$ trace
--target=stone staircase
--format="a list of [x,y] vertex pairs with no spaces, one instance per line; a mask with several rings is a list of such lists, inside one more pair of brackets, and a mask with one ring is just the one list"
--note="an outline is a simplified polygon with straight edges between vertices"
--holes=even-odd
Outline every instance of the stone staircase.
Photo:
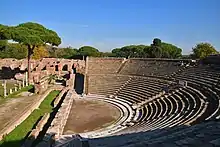
[[119,74],[124,67],[128,60],[125,58],[124,59],[121,64],[116,73]]
[[132,79],[133,78],[129,78],[129,80],[128,80],[116,91],[115,92],[113,95],[116,96],[125,86],[129,84],[129,83]]

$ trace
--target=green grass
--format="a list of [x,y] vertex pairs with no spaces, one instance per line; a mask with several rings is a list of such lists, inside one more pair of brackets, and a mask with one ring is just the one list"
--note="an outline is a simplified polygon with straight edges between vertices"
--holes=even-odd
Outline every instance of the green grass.
[[[12,88],[16,87],[14,86],[15,82],[11,82],[9,79],[7,82],[7,93],[9,93],[9,89]],[[3,97],[4,93],[3,86],[2,85],[3,81],[0,81],[0,97]]]
[[0,142],[0,146],[3,147],[17,147],[21,146],[21,144],[25,137],[32,129],[34,125],[38,120],[41,117],[46,113],[48,113],[52,112],[52,108],[51,104],[54,99],[59,93],[60,91],[55,90],[51,92],[50,92],[46,98],[43,101],[40,105],[39,109],[35,109],[27,119],[25,120],[10,133]]
[[[15,95],[17,95],[22,92],[27,91],[28,91],[34,88],[33,85],[29,85],[29,86],[24,87],[17,91],[18,92],[13,92],[13,93],[8,95],[7,98],[10,97],[11,98],[18,97]],[[16,81],[12,81],[8,80],[7,83],[7,93],[9,93],[9,91],[12,87],[13,91],[14,91],[15,84],[14,86],[15,82]],[[0,98],[3,98],[4,93],[3,86],[2,85],[3,81],[0,81]]]
[[19,93],[32,90],[34,87],[33,85],[29,85],[29,86],[24,87],[19,90],[15,92],[13,92],[13,93],[8,95],[7,98],[12,98],[19,97],[18,93],[19,95]]

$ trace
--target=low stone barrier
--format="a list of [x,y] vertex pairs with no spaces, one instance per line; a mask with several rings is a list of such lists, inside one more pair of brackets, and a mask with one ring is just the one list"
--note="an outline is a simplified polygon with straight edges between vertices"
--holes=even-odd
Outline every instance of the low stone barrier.
[[39,134],[43,129],[44,126],[47,122],[50,116],[50,115],[51,114],[48,113],[44,114],[44,115],[38,123],[35,129],[32,130],[30,134],[29,134],[22,147],[30,147],[35,139],[37,138]]
[[32,145],[34,141],[37,137],[39,134],[39,133],[38,129],[33,129],[26,140],[25,141],[23,145],[21,146],[24,147],[31,147],[31,145]]
[[74,93],[73,90],[68,90],[67,95],[65,97],[63,102],[54,119],[51,124],[51,125],[48,129],[46,134],[44,138],[44,140],[48,140],[52,134],[55,134],[55,138],[59,138],[59,137],[62,133],[67,120],[72,106]]
[[53,102],[54,106],[55,108],[59,103],[65,92],[66,93],[68,89],[67,87],[64,87],[59,94],[55,99],[54,104]]
[[38,123],[36,127],[37,129],[41,131],[42,130],[44,126],[47,122],[50,116],[50,115],[51,114],[48,113],[44,114],[44,115]]

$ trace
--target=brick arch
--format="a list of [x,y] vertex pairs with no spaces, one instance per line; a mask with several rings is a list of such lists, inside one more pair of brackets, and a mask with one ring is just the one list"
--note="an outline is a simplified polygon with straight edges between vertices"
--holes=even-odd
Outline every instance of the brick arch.
[[57,63],[55,66],[55,71],[59,71],[59,65]]
[[68,64],[64,64],[62,67],[62,71],[68,71]]

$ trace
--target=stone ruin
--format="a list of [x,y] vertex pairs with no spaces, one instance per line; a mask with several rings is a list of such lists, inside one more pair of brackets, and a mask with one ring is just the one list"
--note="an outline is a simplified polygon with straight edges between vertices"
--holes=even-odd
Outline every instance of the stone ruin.
[[[66,59],[50,58],[44,58],[40,60],[31,60],[30,63],[31,69],[31,73],[29,78],[30,82],[29,84],[39,83],[42,78],[49,75],[53,75],[55,74],[59,76],[62,76],[66,74],[72,74],[76,72],[79,73],[84,73],[85,71],[85,61],[83,60]],[[7,59],[0,59],[0,71],[4,72],[3,69],[6,68],[10,69],[11,71],[16,70],[20,70],[14,75],[11,76],[16,79],[21,80],[25,78],[25,71],[27,71],[28,65],[27,59],[18,60],[9,58],[5,58]]]
[[49,85],[48,78],[49,77],[45,77],[43,78],[38,82],[34,82],[34,92],[38,94],[42,94],[44,92],[48,89],[48,83]]

